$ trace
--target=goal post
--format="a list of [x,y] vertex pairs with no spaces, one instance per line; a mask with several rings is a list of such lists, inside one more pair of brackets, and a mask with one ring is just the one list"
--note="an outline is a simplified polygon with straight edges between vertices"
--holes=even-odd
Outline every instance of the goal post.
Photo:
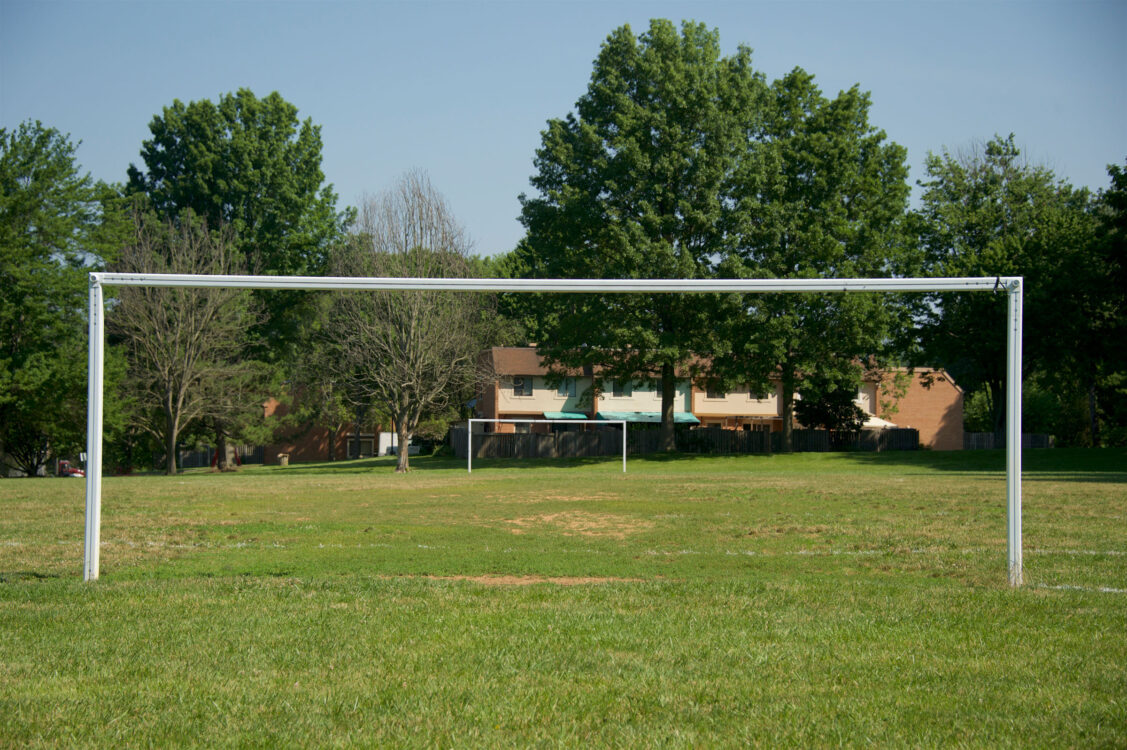
[[622,439],[621,450],[622,472],[626,474],[627,442],[627,420],[570,419],[563,420],[555,419],[529,419],[515,418],[511,419],[473,418],[468,420],[466,445],[467,449],[467,472],[472,473],[473,443],[473,423],[488,423],[499,424],[503,423],[524,424],[567,424],[571,425],[584,424],[609,425],[621,425]]
[[539,293],[774,293],[929,292],[1003,292],[1007,294],[1006,440],[1007,566],[1010,585],[1016,587],[1023,583],[1021,527],[1021,425],[1023,277],[1000,276],[955,278],[794,279],[503,279],[269,276],[124,273],[92,272],[89,276],[89,339],[86,504],[84,555],[84,580],[91,581],[99,577],[100,519],[101,512],[104,328],[104,286],[274,289],[279,290],[308,290],[407,291],[424,290]]

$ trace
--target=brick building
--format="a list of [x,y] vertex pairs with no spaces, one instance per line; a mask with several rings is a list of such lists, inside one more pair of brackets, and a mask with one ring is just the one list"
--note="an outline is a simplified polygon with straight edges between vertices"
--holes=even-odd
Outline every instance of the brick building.
[[[264,464],[276,464],[280,455],[287,454],[290,461],[329,461],[330,452],[329,447],[330,441],[334,442],[333,456],[337,459],[368,457],[385,452],[392,436],[378,424],[360,425],[358,429],[354,423],[346,423],[333,437],[325,426],[314,424],[292,425],[279,431],[273,443],[264,447]],[[264,404],[264,418],[282,420],[291,412],[288,405],[272,398]]]

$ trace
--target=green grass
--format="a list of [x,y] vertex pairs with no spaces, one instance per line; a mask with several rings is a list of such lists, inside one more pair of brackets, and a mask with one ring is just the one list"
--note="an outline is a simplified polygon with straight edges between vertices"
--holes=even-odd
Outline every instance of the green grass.
[[832,454],[632,459],[624,477],[615,461],[479,462],[469,477],[458,461],[420,459],[410,476],[396,476],[385,460],[105,480],[101,581],[82,584],[83,482],[66,479],[0,481],[0,746],[274,745],[545,746],[1127,746],[1127,451],[1027,451],[1024,503],[1026,587],[1006,586],[1004,473],[1001,453]]

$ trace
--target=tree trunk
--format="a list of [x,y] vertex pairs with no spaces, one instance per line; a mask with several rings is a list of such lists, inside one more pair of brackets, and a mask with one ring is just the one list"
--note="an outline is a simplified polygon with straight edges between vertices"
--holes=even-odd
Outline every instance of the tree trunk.
[[396,420],[395,425],[398,442],[398,457],[396,473],[405,473],[409,471],[409,458],[408,453],[410,434],[407,429],[405,420]]
[[177,433],[175,417],[171,413],[166,411],[166,449],[167,453],[166,470],[166,475],[175,475],[177,471],[176,451]]
[[223,472],[231,470],[231,463],[230,456],[231,450],[225,430],[219,429],[216,432],[216,440],[217,460],[216,464],[218,471]]
[[338,429],[332,426],[329,430],[328,453],[328,459],[330,462],[335,461],[336,456],[335,447],[337,439]]
[[990,379],[986,384],[991,404],[993,423],[993,431],[995,435],[1004,435],[1006,430],[1006,415],[1007,393],[1006,384],[1001,380]]
[[660,432],[660,452],[672,452],[676,450],[675,435],[675,415],[676,383],[674,367],[672,363],[667,362],[662,365],[661,379],[662,395],[662,414]]
[[795,388],[795,378],[793,368],[788,361],[784,366],[781,379],[782,422],[781,452],[788,453],[793,451],[794,396]]
[[1097,403],[1095,383],[1094,378],[1089,382],[1088,393],[1088,401],[1090,424],[1090,429],[1091,443],[1092,447],[1100,447],[1100,436],[1097,409]]

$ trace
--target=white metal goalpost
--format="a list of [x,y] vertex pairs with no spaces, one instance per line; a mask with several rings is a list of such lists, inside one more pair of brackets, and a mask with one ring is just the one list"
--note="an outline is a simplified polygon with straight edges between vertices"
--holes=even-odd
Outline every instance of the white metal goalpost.
[[1019,277],[827,279],[497,279],[375,278],[104,273],[89,274],[89,331],[86,514],[84,550],[84,580],[91,581],[99,577],[103,426],[104,290],[106,286],[171,287],[223,287],[244,289],[395,291],[434,290],[472,292],[638,293],[647,294],[679,293],[924,292],[1006,292],[1008,299],[1007,327],[1006,434],[1007,562],[1009,584],[1016,587],[1022,585],[1021,500],[1021,399],[1023,278]]
[[530,424],[571,424],[621,425],[622,437],[622,448],[621,453],[623,473],[626,473],[627,441],[627,420],[568,419],[524,419],[516,418],[510,419],[470,418],[467,424],[467,472],[472,473],[472,459],[473,423],[492,423],[496,424],[505,423]]

